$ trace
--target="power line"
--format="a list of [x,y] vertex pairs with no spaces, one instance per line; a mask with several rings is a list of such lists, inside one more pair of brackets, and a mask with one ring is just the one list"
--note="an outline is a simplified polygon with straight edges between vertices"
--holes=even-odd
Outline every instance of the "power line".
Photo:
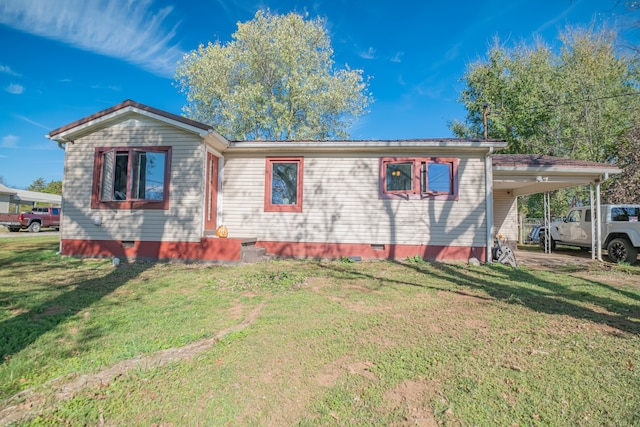
[[520,111],[535,110],[541,108],[548,108],[579,104],[587,102],[594,102],[596,101],[636,95],[640,95],[640,92],[633,92],[629,93],[605,96],[593,98],[586,98],[582,100],[577,101],[573,101],[555,104],[544,104],[540,106],[526,107],[522,107],[511,110],[514,111]]

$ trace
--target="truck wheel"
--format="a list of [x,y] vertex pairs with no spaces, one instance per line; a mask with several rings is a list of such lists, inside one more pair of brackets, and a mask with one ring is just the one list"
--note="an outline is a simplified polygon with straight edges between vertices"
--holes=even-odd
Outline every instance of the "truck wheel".
[[41,228],[41,226],[40,222],[34,221],[29,225],[28,230],[31,232],[37,233],[40,232]]
[[[544,233],[541,233],[540,236],[540,247],[543,249],[541,250],[545,250],[545,241],[546,237]],[[551,251],[554,251],[556,247],[556,243],[554,239],[551,236],[550,239],[550,245],[549,247]]]
[[626,238],[615,238],[607,245],[608,256],[611,261],[617,263],[626,262],[632,265],[637,259],[637,251]]

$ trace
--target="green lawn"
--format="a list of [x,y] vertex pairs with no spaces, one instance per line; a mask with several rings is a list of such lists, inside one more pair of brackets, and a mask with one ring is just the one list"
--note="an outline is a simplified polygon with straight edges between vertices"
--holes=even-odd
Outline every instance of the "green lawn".
[[239,266],[154,263],[140,262],[113,267],[109,260],[59,258],[56,237],[0,238],[0,425],[279,425],[486,425],[621,426],[640,425],[640,267],[598,265],[558,273],[493,265],[476,267],[423,262],[416,258],[405,262],[279,261]]

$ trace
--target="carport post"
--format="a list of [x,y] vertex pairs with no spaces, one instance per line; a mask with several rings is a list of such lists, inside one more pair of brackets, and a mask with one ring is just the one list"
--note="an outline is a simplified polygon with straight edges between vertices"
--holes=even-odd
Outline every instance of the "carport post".
[[602,256],[602,235],[601,212],[601,206],[600,189],[601,181],[600,179],[596,181],[596,195],[597,213],[596,217],[597,225],[596,223],[597,246],[597,257],[598,261],[603,261]]
[[595,214],[597,214],[594,209],[594,187],[592,182],[590,185],[590,198],[591,220],[591,256],[592,260],[595,260],[596,256],[595,242],[596,238],[596,225]]

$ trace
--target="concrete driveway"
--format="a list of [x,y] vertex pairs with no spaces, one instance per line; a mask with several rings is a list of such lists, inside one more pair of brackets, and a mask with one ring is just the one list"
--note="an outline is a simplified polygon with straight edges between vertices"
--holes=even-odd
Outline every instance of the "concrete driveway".
[[16,238],[14,237],[25,238],[43,236],[59,236],[59,232],[52,229],[45,229],[37,233],[33,233],[26,231],[15,232],[11,232],[0,230],[0,238]]

